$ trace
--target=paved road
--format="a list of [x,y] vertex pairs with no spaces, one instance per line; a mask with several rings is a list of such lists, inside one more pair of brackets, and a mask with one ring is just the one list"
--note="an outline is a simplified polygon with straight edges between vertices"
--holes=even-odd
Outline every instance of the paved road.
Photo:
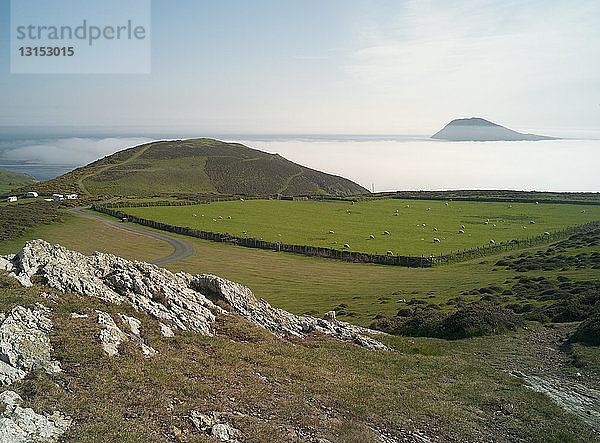
[[69,210],[70,213],[87,218],[97,220],[105,223],[113,227],[153,237],[167,242],[174,247],[174,251],[168,256],[152,261],[151,263],[158,265],[164,264],[184,259],[191,256],[195,253],[194,247],[189,243],[184,240],[164,234],[148,230],[141,227],[125,224],[121,222],[115,221],[99,216],[81,210],[91,208],[89,207],[73,208]]

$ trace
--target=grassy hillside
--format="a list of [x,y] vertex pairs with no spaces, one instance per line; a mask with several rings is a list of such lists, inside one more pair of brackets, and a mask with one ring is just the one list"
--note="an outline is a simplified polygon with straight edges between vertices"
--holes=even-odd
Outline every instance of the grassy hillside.
[[235,143],[227,143],[210,139],[192,139],[154,142],[124,150],[66,174],[35,186],[36,190],[44,192],[75,192],[96,195],[151,195],[163,193],[213,193],[259,195],[279,193],[290,195],[303,194],[351,195],[369,192],[350,180],[313,170],[294,163],[276,154],[270,154]]
[[522,203],[454,202],[384,199],[362,201],[352,204],[346,201],[293,201],[259,200],[233,201],[189,206],[124,208],[124,212],[140,217],[180,226],[186,226],[213,232],[226,232],[235,236],[261,238],[267,241],[342,249],[346,243],[351,251],[385,254],[388,250],[397,255],[425,255],[445,253],[487,245],[492,241],[499,242],[531,237],[600,219],[600,206]]
[[37,180],[31,176],[27,174],[18,173],[1,169],[0,170],[0,193],[10,192],[12,189],[17,188],[35,183]]

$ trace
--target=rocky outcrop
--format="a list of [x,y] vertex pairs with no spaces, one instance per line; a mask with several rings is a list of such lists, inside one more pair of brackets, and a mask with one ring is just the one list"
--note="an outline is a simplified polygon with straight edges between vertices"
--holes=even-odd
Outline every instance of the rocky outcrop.
[[299,316],[284,310],[272,307],[269,303],[262,299],[257,299],[248,288],[237,283],[212,275],[203,274],[194,276],[190,282],[190,286],[201,292],[213,295],[227,302],[233,310],[254,323],[263,327],[278,336],[291,335],[301,337],[308,333],[318,332],[336,337],[343,340],[350,340],[361,346],[371,349],[386,350],[386,346],[364,334],[375,333],[371,330],[335,320],[330,321],[309,316]]
[[[31,277],[37,274],[45,276],[48,285],[60,291],[95,297],[105,301],[120,304],[128,301],[136,310],[145,312],[158,319],[167,328],[190,330],[206,335],[213,335],[212,325],[216,314],[227,313],[211,300],[222,300],[229,304],[233,310],[250,321],[268,330],[278,336],[291,335],[300,337],[315,331],[353,342],[369,349],[384,350],[388,348],[368,335],[376,332],[342,322],[295,315],[273,307],[263,299],[257,299],[247,287],[212,275],[191,275],[183,272],[174,274],[169,271],[147,263],[127,260],[109,254],[97,253],[86,256],[57,245],[53,246],[42,240],[35,240],[27,243],[23,249],[13,257],[4,257],[11,262],[12,274],[24,285],[31,284]],[[169,336],[168,330],[161,326],[162,335]],[[111,340],[115,341],[117,334],[113,331]]]
[[49,310],[38,303],[33,310],[18,305],[7,314],[0,314],[0,383],[10,386],[14,381],[24,378],[29,371],[39,369],[51,373],[60,372],[60,364],[50,358],[52,349],[49,336],[52,324],[47,316]]
[[12,391],[5,391],[0,394],[0,442],[11,443],[40,442],[55,442],[65,432],[70,425],[71,420],[56,410],[52,415],[39,415],[30,408],[22,408],[20,405],[22,401],[21,397],[16,393]]
[[129,327],[131,333],[126,333],[121,330],[110,315],[105,312],[97,310],[99,324],[104,326],[99,335],[99,339],[106,354],[110,356],[114,356],[118,354],[118,348],[122,341],[131,340],[140,346],[143,355],[150,356],[158,353],[153,348],[145,344],[140,332],[141,323],[138,319],[121,314],[119,316],[122,322]]

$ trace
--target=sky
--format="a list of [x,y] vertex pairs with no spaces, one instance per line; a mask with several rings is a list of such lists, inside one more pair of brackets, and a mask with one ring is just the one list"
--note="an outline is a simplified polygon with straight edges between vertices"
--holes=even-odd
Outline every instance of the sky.
[[558,1],[547,0],[457,1],[264,0],[246,1],[152,0],[151,5],[151,66],[148,74],[10,74],[10,1],[0,0],[0,126],[13,125],[143,127],[176,132],[262,134],[431,134],[454,118],[479,116],[518,130],[538,130],[551,135],[570,130],[600,130],[600,1]]

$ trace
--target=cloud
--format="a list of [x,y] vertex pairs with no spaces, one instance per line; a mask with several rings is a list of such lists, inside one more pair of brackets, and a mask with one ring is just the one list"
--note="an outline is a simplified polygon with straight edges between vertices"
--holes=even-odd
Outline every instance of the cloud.
[[37,140],[26,140],[15,142],[3,142],[0,146],[0,159],[3,163],[26,164],[39,164],[62,165],[81,166],[118,151],[151,141],[149,138],[128,137],[118,138],[114,137],[106,138],[86,138],[73,137],[57,139]]

